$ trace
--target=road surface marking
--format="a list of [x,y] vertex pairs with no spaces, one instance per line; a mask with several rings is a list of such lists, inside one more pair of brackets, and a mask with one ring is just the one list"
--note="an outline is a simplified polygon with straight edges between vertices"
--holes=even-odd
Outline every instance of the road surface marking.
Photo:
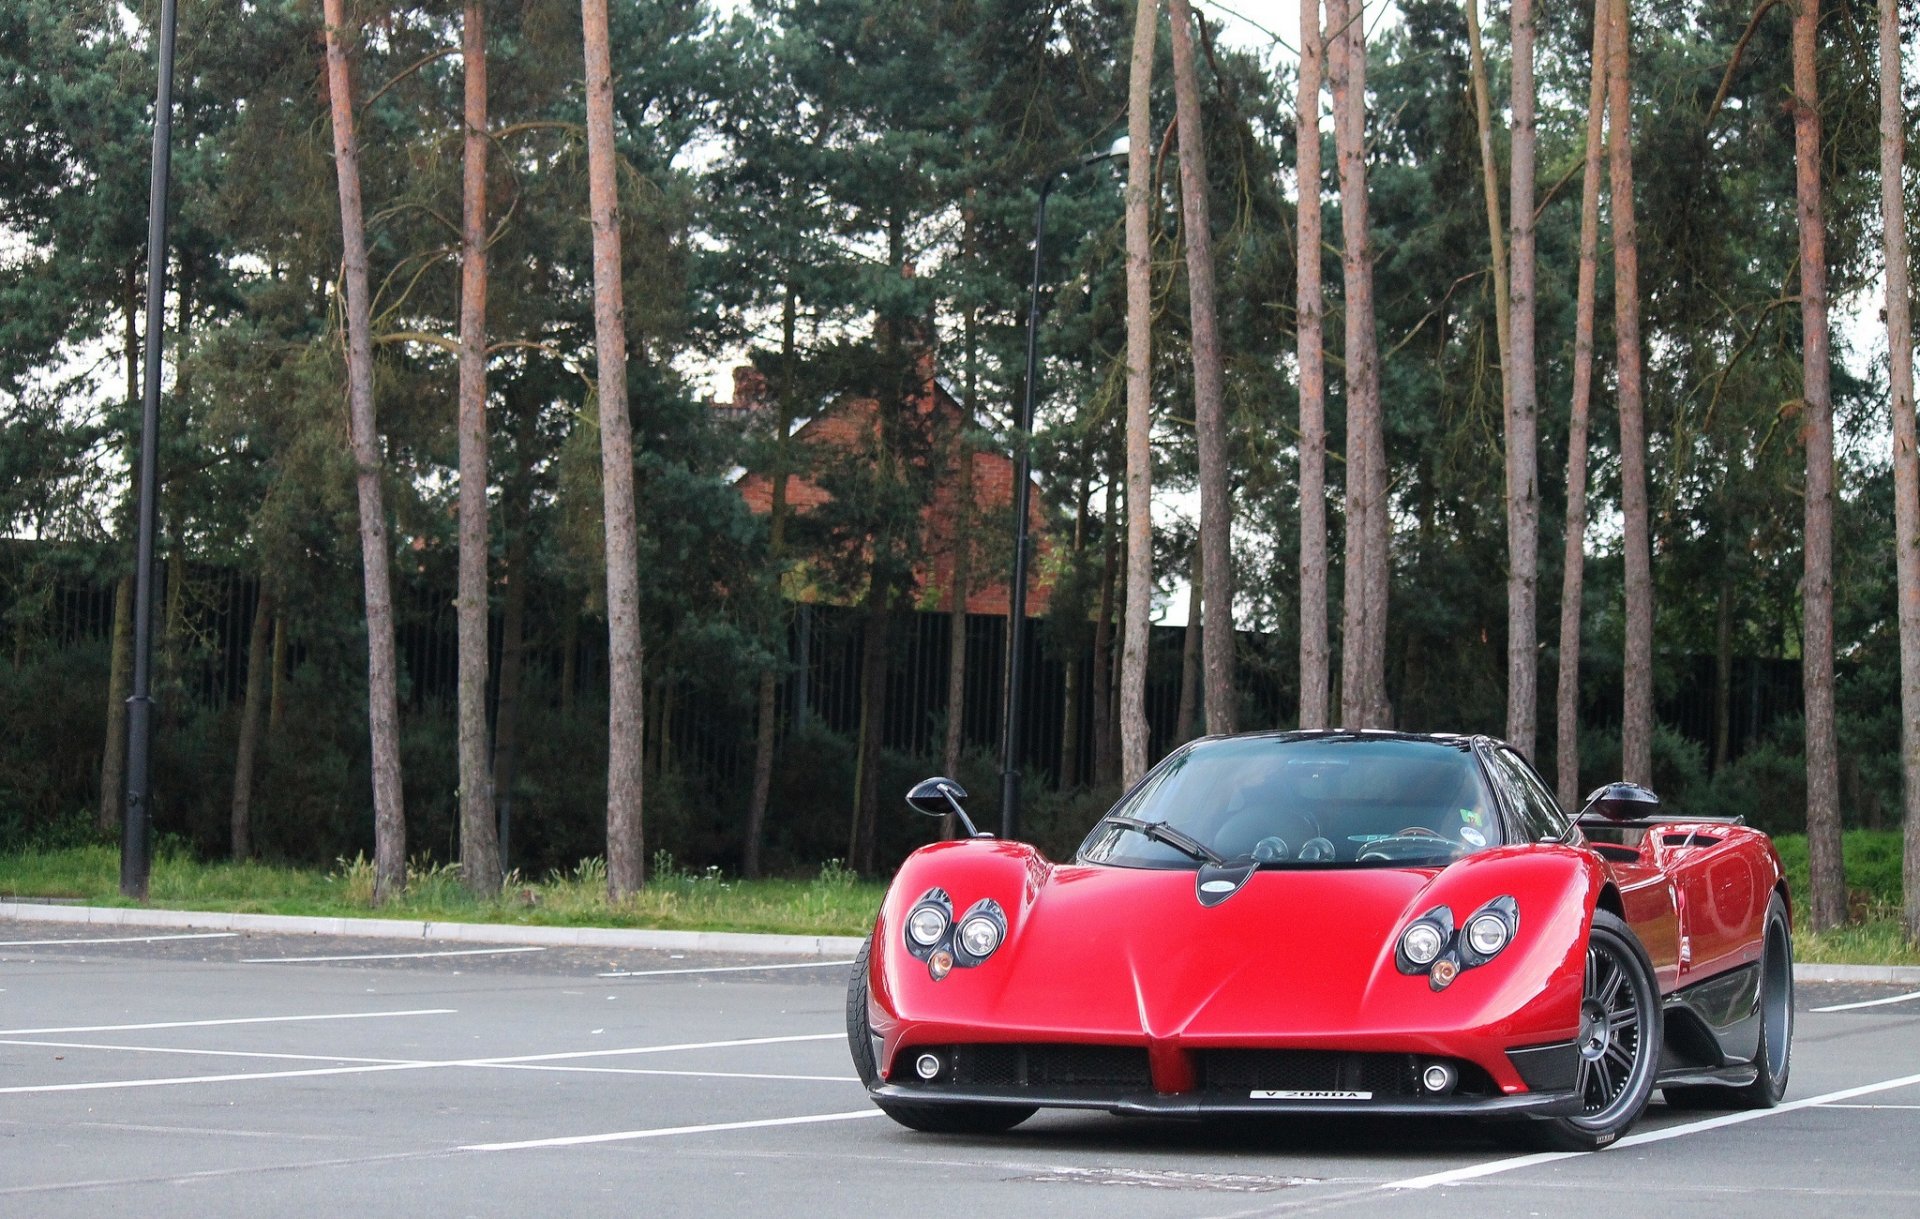
[[721,967],[696,967],[673,969],[604,972],[595,976],[602,978],[621,978],[697,974],[764,971],[849,966],[853,964],[852,960],[837,960],[833,961],[785,963]]
[[[1631,1135],[1614,1142],[1608,1150],[1641,1146],[1809,1108],[1829,1105],[1858,1097],[1920,1084],[1920,1073],[1782,1103],[1774,1108],[1732,1112],[1701,1120]],[[1381,1189],[1421,1189],[1451,1184],[1588,1154],[1583,1152],[1544,1152],[1507,1158],[1383,1184]]]
[[1898,995],[1898,996],[1818,1007],[1810,1010],[1819,1013],[1828,1013],[1860,1009],[1905,1002],[1920,998],[1920,991]]
[[[754,1038],[512,1056],[441,1060],[377,1060],[357,1065],[296,1070],[114,1080],[0,1087],[0,1095],[87,1091],[296,1078],[455,1067],[494,1067],[613,1056],[622,1056],[842,1039],[842,1033]],[[322,1061],[343,1061],[338,1059],[318,1059]]]
[[144,943],[177,940],[195,940],[219,938],[237,938],[238,932],[210,932],[206,933],[187,933],[146,936],[75,939],[49,939],[0,941],[0,948],[69,945]]
[[268,958],[244,958],[240,963],[304,963],[385,960],[511,954],[546,951],[542,946],[520,946],[495,948],[417,952]]
[[363,1019],[448,1014],[455,1014],[457,1009],[415,1009],[411,1010],[234,1018],[103,1025],[0,1029],[0,1037],[111,1031],[133,1031],[168,1028],[205,1027],[270,1023]]
[[459,1150],[481,1152],[505,1151],[570,1146],[716,1132],[844,1121],[881,1116],[880,1110],[869,1108],[858,1111],[688,1126],[647,1129],[589,1135],[569,1136],[545,1139],[462,1146]]
[[856,1076],[821,1075],[658,1069],[549,1065],[536,1063],[503,1063],[472,1064],[496,1069],[657,1076],[785,1081],[854,1083],[860,1082]]
[[393,1064],[420,1060],[337,1055],[281,1053],[172,1047],[140,1046],[15,1039],[0,1039],[0,1044],[34,1047],[104,1051],[124,1051],[161,1054],[343,1063]]

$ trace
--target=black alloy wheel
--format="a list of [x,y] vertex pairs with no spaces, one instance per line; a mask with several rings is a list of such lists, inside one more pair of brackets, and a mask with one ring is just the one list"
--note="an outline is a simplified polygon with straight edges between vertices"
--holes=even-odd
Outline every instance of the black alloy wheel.
[[1661,1049],[1660,1000],[1651,964],[1642,946],[1624,922],[1607,911],[1595,911],[1586,955],[1575,1089],[1583,1102],[1580,1115],[1527,1123],[1521,1128],[1535,1141],[1556,1150],[1595,1151],[1610,1145],[1630,1128],[1644,1110],[1653,1090]]
[[[953,1102],[917,1103],[875,1099],[878,1108],[900,1125],[922,1132],[956,1134],[995,1134],[1012,1129],[1037,1111],[1033,1106]],[[872,942],[869,938],[856,955],[847,989],[846,1019],[849,1047],[858,1077],[870,1089],[880,1081],[867,1016],[867,980]]]

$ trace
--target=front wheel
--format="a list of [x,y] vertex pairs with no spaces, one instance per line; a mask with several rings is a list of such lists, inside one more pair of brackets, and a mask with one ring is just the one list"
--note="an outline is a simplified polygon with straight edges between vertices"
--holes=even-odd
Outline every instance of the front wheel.
[[[876,1100],[876,1105],[889,1117],[906,1128],[929,1133],[968,1134],[989,1134],[1005,1132],[1024,1121],[1037,1110],[1030,1106],[959,1103],[955,1104],[926,1104]],[[861,1084],[872,1088],[880,1079],[867,1017],[868,979],[871,939],[858,951],[847,988],[846,1021],[849,1048]]]
[[1623,921],[1606,911],[1596,911],[1590,933],[1585,965],[1576,1087],[1583,1105],[1580,1115],[1527,1123],[1522,1128],[1532,1141],[1558,1151],[1595,1151],[1610,1145],[1632,1126],[1648,1103],[1654,1085],[1661,1049],[1660,1000],[1651,964],[1636,937]]

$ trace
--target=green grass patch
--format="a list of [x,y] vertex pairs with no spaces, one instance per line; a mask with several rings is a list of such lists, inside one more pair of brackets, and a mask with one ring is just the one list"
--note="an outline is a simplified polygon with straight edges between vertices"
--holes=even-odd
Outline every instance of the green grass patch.
[[[870,929],[886,887],[859,880],[835,861],[811,879],[735,880],[714,871],[691,875],[659,855],[644,891],[617,905],[607,898],[604,862],[589,859],[567,874],[555,873],[535,882],[511,875],[498,898],[480,901],[465,890],[455,866],[411,865],[405,895],[376,908],[372,900],[372,867],[365,859],[343,860],[326,873],[254,863],[203,863],[178,853],[162,852],[155,859],[150,881],[150,906],[204,911],[336,917],[373,917],[528,925],[625,927],[825,935],[865,935]],[[118,848],[95,845],[0,856],[0,897],[66,898],[109,907],[138,905],[118,895]]]

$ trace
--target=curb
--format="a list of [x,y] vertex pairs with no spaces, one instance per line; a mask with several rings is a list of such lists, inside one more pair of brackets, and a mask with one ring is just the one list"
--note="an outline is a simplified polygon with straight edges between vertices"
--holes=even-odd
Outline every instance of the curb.
[[1795,963],[1794,976],[1796,982],[1850,983],[1855,982],[1904,984],[1909,985],[1920,984],[1920,966],[1895,966]]
[[[101,907],[0,900],[0,919],[43,923],[130,927],[184,928],[246,932],[350,936],[403,940],[433,940],[523,945],[703,951],[758,955],[853,956],[864,941],[858,937],[440,922],[367,918],[335,918],[184,911],[129,907]],[[1920,966],[1897,966],[1795,963],[1794,978],[1799,983],[1871,983],[1920,985]]]
[[58,905],[15,901],[0,903],[0,918],[26,922],[123,927],[189,928],[228,931],[347,936],[403,940],[430,940],[547,946],[681,950],[764,955],[853,956],[864,941],[858,937],[787,935],[729,932],[438,922],[367,918],[337,918]]

